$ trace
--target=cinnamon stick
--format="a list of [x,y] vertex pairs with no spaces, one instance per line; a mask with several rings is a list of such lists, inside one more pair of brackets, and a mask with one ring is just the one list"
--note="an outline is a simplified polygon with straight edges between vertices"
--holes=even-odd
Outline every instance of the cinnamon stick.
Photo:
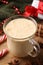
[[41,25],[41,29],[43,30],[43,24],[39,24],[37,24],[38,29],[40,26]]
[[43,38],[43,33],[40,34],[36,33],[35,35]]
[[39,36],[34,35],[36,36],[33,38],[39,43],[43,44],[43,38]]

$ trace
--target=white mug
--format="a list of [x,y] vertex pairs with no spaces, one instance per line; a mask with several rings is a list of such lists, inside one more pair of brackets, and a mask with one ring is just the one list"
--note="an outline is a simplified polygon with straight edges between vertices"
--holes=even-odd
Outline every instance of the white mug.
[[5,29],[6,25],[12,20],[19,18],[25,18],[33,21],[36,26],[36,30],[37,32],[37,24],[35,20],[31,17],[25,17],[18,15],[13,15],[15,16],[11,16],[10,19],[9,17],[5,23],[4,22],[3,29],[4,31],[7,36],[7,45],[10,52],[15,56],[20,57],[24,57],[28,55],[33,56],[31,57],[35,57],[39,54],[40,50],[40,47],[38,43],[33,39],[33,37],[36,32],[34,34],[28,37],[21,39],[11,37],[9,34],[8,35]]

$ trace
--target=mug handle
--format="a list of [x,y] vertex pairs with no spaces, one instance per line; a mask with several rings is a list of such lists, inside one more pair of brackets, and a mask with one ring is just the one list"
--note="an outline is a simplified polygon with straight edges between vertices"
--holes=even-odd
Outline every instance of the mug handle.
[[32,43],[33,47],[33,51],[29,53],[30,56],[35,57],[40,53],[40,47],[38,43],[33,39],[29,39],[29,42]]

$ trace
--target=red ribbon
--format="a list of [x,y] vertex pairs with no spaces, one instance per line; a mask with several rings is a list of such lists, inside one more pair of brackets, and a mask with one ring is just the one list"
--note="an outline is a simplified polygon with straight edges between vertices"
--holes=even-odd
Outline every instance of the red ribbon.
[[43,2],[41,1],[39,1],[39,4],[38,9],[32,6],[28,6],[28,4],[25,8],[25,13],[24,11],[23,16],[27,17],[30,16],[36,16],[37,18],[38,14],[38,13],[43,14]]
[[30,16],[34,16],[37,10],[37,9],[32,6],[28,6],[28,4],[25,8],[25,12],[22,14],[27,17]]
[[38,9],[38,13],[43,14],[43,2],[41,0],[39,3]]

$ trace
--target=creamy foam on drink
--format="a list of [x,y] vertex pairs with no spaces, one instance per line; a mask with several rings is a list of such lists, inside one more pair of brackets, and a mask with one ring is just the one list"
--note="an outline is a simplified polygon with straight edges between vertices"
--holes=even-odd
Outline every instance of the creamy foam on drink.
[[36,27],[35,23],[30,20],[23,18],[17,18],[19,19],[15,19],[11,21],[6,25],[5,29],[8,35],[9,34],[11,37],[16,38],[25,38],[30,36],[36,32]]

